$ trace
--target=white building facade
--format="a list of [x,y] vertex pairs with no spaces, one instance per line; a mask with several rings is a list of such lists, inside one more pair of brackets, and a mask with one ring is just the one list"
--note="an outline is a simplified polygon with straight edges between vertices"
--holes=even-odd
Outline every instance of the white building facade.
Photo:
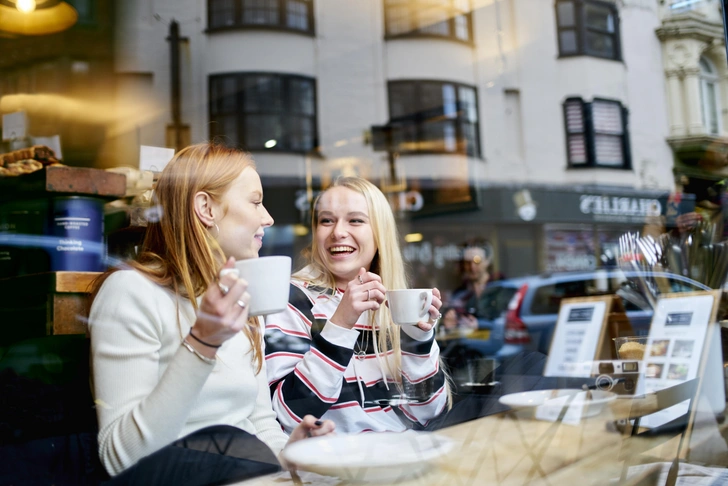
[[[405,218],[403,232],[424,233],[423,246],[446,226],[448,240],[429,241],[433,248],[477,235],[490,239],[510,274],[559,268],[549,250],[549,234],[578,231],[582,240],[613,240],[624,224],[641,225],[647,214],[616,210],[595,219],[595,210],[584,211],[584,198],[606,197],[613,207],[652,207],[664,212],[665,201],[657,196],[674,190],[672,142],[701,119],[675,109],[669,41],[664,34],[669,7],[654,0],[156,0],[152,3],[134,0],[117,4],[116,65],[119,103],[145,99],[146,110],[133,130],[122,131],[116,142],[116,152],[133,166],[138,145],[169,145],[170,46],[167,25],[177,20],[184,41],[180,44],[181,118],[189,142],[218,138],[252,151],[265,186],[303,194],[340,174],[359,174],[387,187],[396,187],[404,195],[392,198],[414,218]],[[717,88],[723,89],[725,62],[710,56]],[[593,257],[586,266],[599,265],[599,249],[590,248]],[[723,130],[722,112],[718,112],[716,125]],[[295,218],[282,217],[282,223],[295,223]]]

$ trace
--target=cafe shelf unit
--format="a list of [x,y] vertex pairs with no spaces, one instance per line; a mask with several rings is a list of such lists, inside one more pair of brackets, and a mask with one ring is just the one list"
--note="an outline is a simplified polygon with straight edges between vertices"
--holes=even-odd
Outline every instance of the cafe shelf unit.
[[86,318],[88,314],[88,298],[94,280],[101,274],[97,272],[65,272],[51,272],[0,279],[0,322],[4,323],[3,331],[0,335],[0,346],[25,339],[53,335],[86,334],[87,330]]
[[126,189],[126,179],[124,175],[97,169],[60,166],[50,166],[35,172],[15,177],[0,177],[0,278],[52,271],[102,271],[105,252],[104,233],[104,203],[124,196]]

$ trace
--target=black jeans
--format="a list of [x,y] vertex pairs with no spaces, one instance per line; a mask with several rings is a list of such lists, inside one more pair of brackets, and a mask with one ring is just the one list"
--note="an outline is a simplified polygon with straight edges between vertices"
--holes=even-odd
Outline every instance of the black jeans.
[[137,464],[103,484],[110,486],[135,485],[164,485],[187,486],[222,485],[280,471],[281,467],[274,453],[258,438],[240,429],[230,426],[211,426],[193,433],[140,460]]

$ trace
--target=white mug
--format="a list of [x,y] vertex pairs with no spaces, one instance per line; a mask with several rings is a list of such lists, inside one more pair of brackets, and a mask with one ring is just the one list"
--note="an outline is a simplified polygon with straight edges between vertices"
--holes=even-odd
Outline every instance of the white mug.
[[251,297],[249,304],[249,316],[257,316],[273,314],[284,311],[288,305],[291,273],[291,258],[287,256],[265,256],[267,257],[254,258],[236,261],[235,266],[239,273],[239,277],[247,281],[248,285],[247,290]]
[[399,325],[415,325],[421,321],[426,321],[430,318],[428,312],[433,300],[432,289],[403,289],[401,290],[389,290],[387,293],[387,299],[393,322]]

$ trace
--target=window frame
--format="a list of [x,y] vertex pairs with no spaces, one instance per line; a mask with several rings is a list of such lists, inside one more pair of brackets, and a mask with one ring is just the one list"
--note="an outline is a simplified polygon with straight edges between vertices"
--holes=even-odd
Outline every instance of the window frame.
[[212,5],[217,0],[207,0],[206,4],[207,12],[207,26],[205,30],[206,33],[224,32],[234,30],[268,30],[288,32],[311,37],[316,37],[316,31],[314,9],[314,0],[297,0],[308,4],[307,16],[309,29],[305,30],[289,27],[287,23],[288,15],[287,5],[290,0],[276,0],[278,4],[279,20],[278,24],[260,24],[244,23],[243,16],[245,9],[243,5],[244,0],[233,0],[234,16],[234,24],[227,26],[212,26],[212,22],[213,10]]
[[[449,35],[440,35],[428,32],[421,32],[422,27],[419,26],[408,32],[390,34],[390,9],[389,0],[383,0],[383,9],[384,39],[387,40],[417,38],[418,39],[434,39],[451,41],[467,45],[472,47],[475,45],[474,40],[474,33],[472,17],[472,0],[465,0],[468,2],[469,10],[462,14],[466,17],[468,32],[468,39],[462,39],[456,36],[456,31],[455,16],[449,16],[447,20],[449,31]],[[415,21],[418,10],[422,7],[421,0],[411,0],[407,2],[406,7],[409,13],[408,19]],[[450,3],[449,14],[457,10],[454,5],[459,0],[448,0]]]
[[[423,115],[424,109],[419,109],[413,117],[402,117],[392,118],[392,102],[391,87],[395,85],[402,85],[409,86],[416,94],[412,98],[421,102],[422,98],[420,92],[424,84],[439,84],[441,89],[446,85],[453,86],[456,94],[455,103],[457,107],[457,116],[451,119],[455,130],[456,150],[442,150],[420,149],[402,151],[393,146],[393,150],[401,155],[426,154],[459,154],[474,158],[481,159],[483,154],[480,130],[480,116],[478,90],[476,86],[458,82],[428,79],[399,79],[387,81],[387,96],[389,121],[387,125],[393,132],[408,127],[413,127],[416,135],[415,143],[419,144],[427,141],[425,126],[426,119]],[[476,122],[468,121],[460,106],[460,99],[459,88],[472,89],[474,96]],[[458,140],[465,139],[464,132],[462,128],[463,124],[470,124],[474,127],[476,149],[475,154],[467,153],[468,142],[465,143],[465,150],[461,152]]]
[[[562,106],[565,139],[566,145],[567,165],[568,169],[595,169],[632,170],[631,148],[629,134],[629,111],[619,100],[595,97],[588,103],[581,98],[572,96],[565,99]],[[596,158],[596,144],[595,137],[599,133],[595,131],[592,113],[593,102],[616,104],[620,108],[622,132],[620,136],[621,140],[623,162],[621,166],[605,164],[599,164]],[[569,143],[569,135],[583,132],[586,151],[586,163],[573,163]],[[579,132],[569,132],[567,117],[567,104],[578,101],[582,106],[583,131]]]
[[[705,56],[700,56],[699,63],[700,95],[701,115],[702,122],[707,134],[715,136],[719,136],[722,132],[721,108],[722,106],[720,94],[721,92],[720,80],[715,63]],[[715,98],[714,108],[716,130],[713,132],[711,128],[713,119],[709,119],[710,105],[707,95],[707,89],[709,85],[712,85]],[[710,71],[703,70],[702,62],[705,62]]]
[[[558,58],[567,58],[581,56],[586,56],[615,61],[622,62],[621,30],[618,6],[614,3],[600,0],[556,0],[554,6],[554,13],[556,22]],[[610,33],[599,29],[587,27],[585,5],[590,5],[611,10],[614,18],[614,33]],[[602,35],[608,35],[612,37],[614,48],[614,56],[607,56],[597,52],[589,50],[586,43],[586,36],[591,30]],[[574,26],[562,26],[559,17],[559,4],[572,3],[574,15]],[[562,41],[562,31],[574,31],[576,38],[576,52],[563,52]]]
[[[297,74],[257,71],[247,71],[243,72],[227,72],[211,74],[207,76],[208,88],[208,114],[209,136],[211,140],[227,134],[216,133],[215,129],[217,110],[215,106],[217,99],[213,97],[214,79],[232,78],[236,81],[235,102],[234,108],[225,113],[220,113],[219,116],[235,114],[237,137],[237,145],[250,152],[277,153],[309,154],[318,153],[319,149],[318,105],[317,82],[316,78]],[[243,88],[246,78],[253,78],[259,76],[275,77],[281,81],[281,110],[276,109],[247,111],[245,107],[245,92]],[[255,115],[277,115],[280,119],[279,125],[284,128],[280,139],[274,147],[269,148],[250,145],[246,139],[246,117]],[[292,130],[286,133],[287,121],[295,117],[304,117],[310,119],[313,127],[312,146],[307,149],[301,149],[293,148],[291,142]],[[291,95],[291,83],[295,80],[310,81],[313,94],[313,115],[303,115],[292,109],[294,101]]]

